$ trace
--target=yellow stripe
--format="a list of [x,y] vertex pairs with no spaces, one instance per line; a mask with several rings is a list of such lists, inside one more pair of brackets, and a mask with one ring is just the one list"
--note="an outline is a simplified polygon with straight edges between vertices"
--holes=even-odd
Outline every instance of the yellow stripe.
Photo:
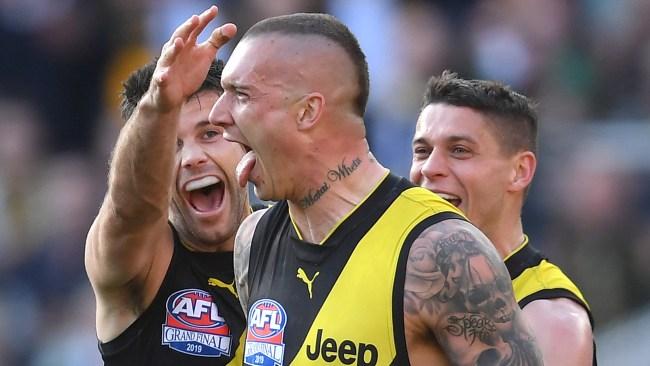
[[525,233],[524,235],[524,239],[522,243],[513,251],[504,258],[504,262],[506,261],[515,254],[525,247],[529,240],[527,235]]
[[588,308],[588,304],[577,286],[555,265],[543,259],[539,265],[525,270],[513,281],[513,285],[516,301],[520,301],[528,296],[543,290],[552,289],[564,289],[569,291],[581,300]]
[[231,360],[226,366],[241,366],[243,362],[243,353],[246,337],[246,333],[248,333],[244,330],[241,335],[239,341],[239,347],[236,349],[234,357]]
[[396,358],[396,347],[394,341],[393,318],[393,287],[398,262],[403,243],[416,225],[428,217],[440,212],[449,211],[459,212],[454,207],[426,190],[418,188],[411,188],[402,193],[361,240],[355,249],[313,323],[301,348],[291,364],[302,365],[316,363],[307,357],[307,345],[313,351],[319,329],[322,329],[322,339],[331,338],[339,345],[345,340],[349,340],[358,346],[362,343],[376,347],[378,351],[377,365],[388,365]]

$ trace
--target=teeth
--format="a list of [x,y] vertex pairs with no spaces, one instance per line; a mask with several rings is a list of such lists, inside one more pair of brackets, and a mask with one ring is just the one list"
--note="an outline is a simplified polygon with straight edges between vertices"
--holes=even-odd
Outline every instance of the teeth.
[[438,193],[436,192],[440,197],[446,200],[455,200],[459,199],[459,197],[452,195],[444,193]]
[[186,184],[186,189],[188,192],[203,188],[211,185],[219,183],[221,181],[215,176],[207,176],[197,180],[191,181]]

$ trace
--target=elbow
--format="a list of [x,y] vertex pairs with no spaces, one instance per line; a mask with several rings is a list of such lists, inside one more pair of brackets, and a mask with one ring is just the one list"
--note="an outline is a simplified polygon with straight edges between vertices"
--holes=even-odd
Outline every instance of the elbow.
[[128,229],[133,229],[150,226],[163,220],[166,220],[168,215],[168,210],[154,205],[139,205],[136,207],[115,207],[111,215],[112,219],[111,221],[114,226],[121,227],[123,230],[132,231]]
[[126,234],[135,232],[151,226],[168,219],[168,204],[164,208],[160,205],[140,200],[140,202],[135,202],[117,198],[117,200],[109,195],[105,200],[100,211],[99,217],[97,219],[98,230],[105,233],[122,234]]

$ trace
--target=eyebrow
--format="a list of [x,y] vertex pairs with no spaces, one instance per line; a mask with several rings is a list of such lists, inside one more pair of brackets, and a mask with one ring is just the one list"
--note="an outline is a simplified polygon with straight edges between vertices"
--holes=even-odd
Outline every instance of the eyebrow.
[[224,89],[233,89],[246,90],[250,90],[252,86],[242,84],[236,81],[223,81],[222,79],[222,85]]
[[428,143],[424,137],[418,137],[420,138],[416,138],[412,141],[412,145],[421,144],[428,144]]
[[202,129],[209,125],[211,125],[211,124],[207,119],[199,122],[195,125],[195,130]]
[[453,143],[454,142],[468,142],[474,144],[476,143],[476,140],[473,138],[467,135],[452,135],[448,137],[447,136],[446,140]]
[[[444,141],[448,143],[467,142],[472,144],[476,144],[476,140],[466,135],[453,135],[445,137]],[[423,136],[416,138],[412,141],[412,145],[421,144],[425,144],[430,145],[426,138]]]

